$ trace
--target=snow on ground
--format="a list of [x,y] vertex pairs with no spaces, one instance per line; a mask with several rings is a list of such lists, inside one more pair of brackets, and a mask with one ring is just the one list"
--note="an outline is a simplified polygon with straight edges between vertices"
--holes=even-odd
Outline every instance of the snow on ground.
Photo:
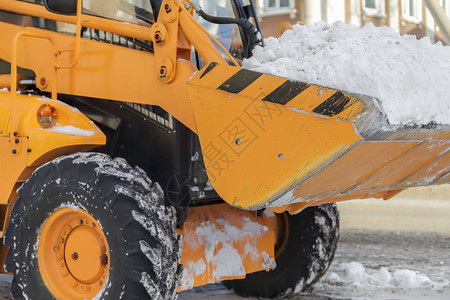
[[400,35],[388,27],[376,27],[370,22],[362,28],[354,25],[339,22],[329,25],[323,22],[319,22],[312,26],[294,25],[293,30],[286,31],[279,39],[268,37],[265,48],[257,47],[252,58],[245,60],[243,67],[248,69],[351,92],[368,95],[378,99],[391,124],[426,124],[433,122],[440,124],[450,124],[450,101],[447,88],[450,81],[450,47],[445,47],[440,44],[432,44],[428,37],[418,40],[412,35]]
[[360,231],[350,230],[343,232],[333,265],[328,272],[313,289],[313,293],[319,295],[331,295],[335,297],[343,297],[373,299],[450,299],[450,232],[446,235],[439,234],[403,233],[371,231]]
[[334,286],[338,285],[351,287],[356,289],[381,288],[417,289],[423,288],[430,289],[439,289],[447,287],[450,283],[448,279],[441,282],[434,282],[427,276],[412,270],[406,269],[395,269],[391,271],[386,267],[382,267],[377,270],[368,270],[359,262],[352,261],[352,262],[341,263],[336,265],[335,270],[339,270],[342,272],[330,272],[326,274],[322,280],[322,285],[326,285],[326,284]]

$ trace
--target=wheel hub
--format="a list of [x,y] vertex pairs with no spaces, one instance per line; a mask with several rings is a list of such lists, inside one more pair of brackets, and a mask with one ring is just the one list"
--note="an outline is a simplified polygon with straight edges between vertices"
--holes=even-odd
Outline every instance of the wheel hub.
[[109,250],[105,235],[95,219],[83,210],[75,210],[71,208],[62,208],[52,213],[50,217],[45,222],[39,237],[38,254],[39,269],[43,280],[50,291],[56,298],[71,299],[81,299],[95,297],[102,289],[107,279],[109,271]]

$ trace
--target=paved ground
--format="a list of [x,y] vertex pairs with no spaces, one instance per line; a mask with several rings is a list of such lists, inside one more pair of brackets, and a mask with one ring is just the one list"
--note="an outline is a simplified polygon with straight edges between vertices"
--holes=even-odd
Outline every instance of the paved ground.
[[[450,185],[444,187],[434,188],[416,189],[403,193],[388,201],[370,199],[351,201],[339,204],[341,215],[341,237],[334,262],[327,274],[314,288],[311,292],[295,299],[319,300],[332,299],[411,299],[450,300]],[[206,299],[225,300],[244,299],[229,291],[221,285],[217,284],[195,289],[180,294],[179,300],[198,299]],[[3,274],[0,278],[0,299],[10,299],[8,289],[11,278]]]

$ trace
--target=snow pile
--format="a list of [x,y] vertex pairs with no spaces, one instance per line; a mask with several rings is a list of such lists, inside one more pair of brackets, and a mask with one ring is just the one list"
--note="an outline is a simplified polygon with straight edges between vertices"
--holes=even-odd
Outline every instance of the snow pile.
[[390,271],[385,267],[383,267],[378,270],[373,270],[367,271],[361,263],[354,262],[344,263],[338,266],[339,271],[326,274],[321,282],[330,285],[349,286],[353,288],[359,288],[366,289],[372,287],[412,289],[428,288],[437,289],[449,284],[449,282],[439,283],[433,282],[430,278],[425,275],[419,274],[414,271],[406,269],[398,269]]
[[409,35],[401,36],[392,29],[385,27],[376,27],[370,23],[361,28],[354,25],[337,22],[331,25],[319,22],[312,26],[295,25],[292,30],[287,31],[278,39],[269,37],[264,48],[256,47],[252,58],[244,61],[244,68],[337,89],[371,96],[378,99],[391,124],[426,124],[433,122],[440,124],[450,124],[450,101],[448,91],[450,80],[450,47],[445,47],[440,44],[432,44],[428,37],[417,40],[415,36]]

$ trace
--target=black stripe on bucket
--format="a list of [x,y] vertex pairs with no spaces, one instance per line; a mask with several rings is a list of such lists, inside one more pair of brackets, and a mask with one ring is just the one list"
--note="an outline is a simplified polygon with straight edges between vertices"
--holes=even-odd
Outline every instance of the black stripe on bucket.
[[310,86],[309,84],[295,81],[287,80],[276,89],[264,98],[263,100],[279,104],[284,105],[290,101]]
[[211,62],[207,67],[200,77],[201,78],[203,77],[218,65],[217,64],[216,62]]
[[350,102],[350,97],[346,96],[341,92],[339,91],[334,94],[315,108],[314,108],[313,112],[316,113],[329,116],[333,116],[338,114],[340,113],[348,107]]
[[241,69],[217,88],[217,89],[232,93],[238,94],[239,93],[259,78],[262,74],[262,73],[251,71],[245,69]]

